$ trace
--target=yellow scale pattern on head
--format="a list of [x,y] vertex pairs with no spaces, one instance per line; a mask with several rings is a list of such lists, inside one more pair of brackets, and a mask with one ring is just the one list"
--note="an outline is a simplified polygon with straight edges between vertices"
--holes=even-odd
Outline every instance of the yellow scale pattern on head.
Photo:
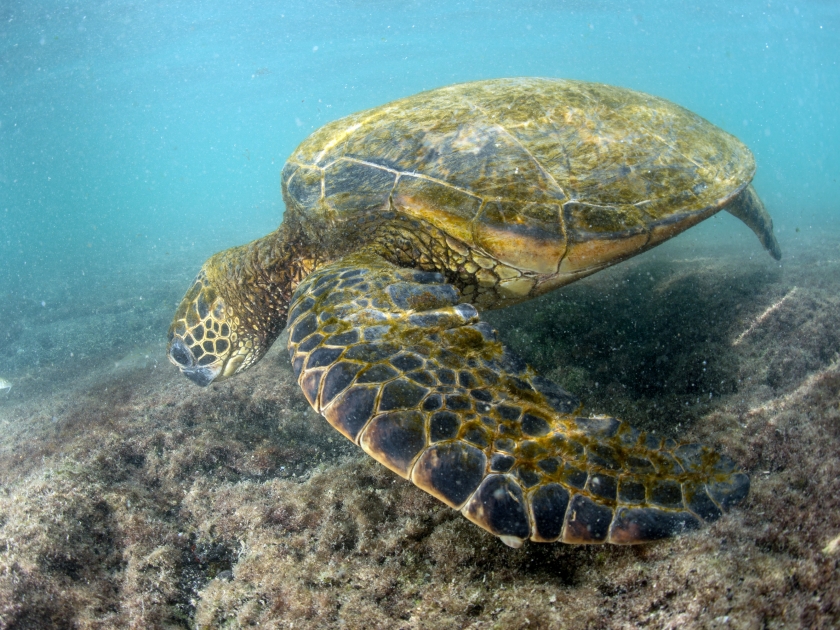
[[217,307],[217,294],[208,284],[205,274],[201,272],[181,303],[170,328],[170,337],[176,333],[186,344],[198,365],[207,365],[217,361],[218,357],[226,354],[235,338],[231,339],[231,328],[223,319]]
[[302,282],[291,302],[289,318],[289,352],[299,383],[310,404],[337,429],[380,462],[515,547],[525,539],[574,543],[636,543],[664,537],[718,518],[727,507],[745,497],[750,482],[729,460],[700,445],[681,445],[652,438],[613,418],[581,418],[577,399],[541,377],[502,347],[490,327],[480,322],[478,314],[440,274],[397,267],[371,251],[356,253],[321,269]]

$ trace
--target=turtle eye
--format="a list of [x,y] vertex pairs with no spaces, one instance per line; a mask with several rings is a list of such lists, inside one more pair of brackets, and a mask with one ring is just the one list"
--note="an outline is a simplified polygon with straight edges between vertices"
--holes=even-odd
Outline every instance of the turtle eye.
[[189,367],[193,365],[193,356],[181,339],[175,338],[170,345],[169,356],[172,362],[179,367]]

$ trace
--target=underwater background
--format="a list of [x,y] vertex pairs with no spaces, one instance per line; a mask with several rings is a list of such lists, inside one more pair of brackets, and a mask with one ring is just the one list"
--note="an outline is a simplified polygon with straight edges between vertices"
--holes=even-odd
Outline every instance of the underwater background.
[[[835,2],[520,2],[265,2],[9,2],[3,3],[1,21],[0,151],[2,288],[39,301],[36,286],[62,281],[87,286],[80,274],[101,280],[121,268],[167,263],[172,255],[193,268],[214,250],[259,237],[276,227],[284,209],[279,194],[279,168],[297,144],[317,127],[338,117],[423,90],[452,83],[504,76],[562,77],[616,84],[671,99],[739,137],[757,155],[756,185],[775,220],[782,241],[797,226],[804,238],[835,224],[840,162],[836,99],[839,92],[838,45],[840,12]],[[726,229],[748,237],[747,230],[732,223]]]
[[[840,242],[838,98],[840,94],[840,4],[830,0],[709,2],[499,1],[90,2],[4,0],[0,8],[0,377],[12,387],[0,390],[0,628],[219,627],[836,627],[840,622],[840,371]],[[350,113],[444,84],[505,76],[562,77],[624,86],[673,100],[740,138],[757,157],[756,188],[773,218],[784,258],[772,261],[746,226],[724,212],[642,256],[541,299],[488,317],[517,353],[582,398],[591,412],[614,413],[643,429],[717,445],[750,472],[754,487],[747,503],[705,532],[634,549],[527,545],[512,551],[362,455],[307,407],[279,346],[257,369],[203,391],[184,380],[165,358],[165,335],[174,309],[203,261],[214,252],[272,232],[283,216],[278,173],[293,148],[318,126]]]

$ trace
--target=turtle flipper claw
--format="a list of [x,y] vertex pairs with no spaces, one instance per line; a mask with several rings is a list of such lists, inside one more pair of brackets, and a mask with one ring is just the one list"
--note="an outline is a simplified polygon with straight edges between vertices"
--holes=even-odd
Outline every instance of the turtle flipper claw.
[[578,399],[542,377],[502,346],[495,333],[439,274],[400,268],[373,253],[359,252],[323,268],[307,277],[296,290],[289,309],[289,352],[296,375],[309,403],[338,430],[380,462],[515,548],[526,539],[543,542],[630,544],[656,540],[700,527],[747,496],[750,481],[731,461],[702,446],[657,439],[611,417],[580,418]]

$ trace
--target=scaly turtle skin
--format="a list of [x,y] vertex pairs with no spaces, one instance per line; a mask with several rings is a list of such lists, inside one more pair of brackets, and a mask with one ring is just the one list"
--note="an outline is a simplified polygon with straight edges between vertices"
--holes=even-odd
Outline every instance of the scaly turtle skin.
[[281,172],[287,211],[281,228],[260,240],[211,256],[179,307],[169,333],[169,358],[199,386],[227,378],[255,363],[287,325],[292,368],[309,403],[339,431],[374,458],[516,548],[525,540],[577,543],[636,543],[666,537],[716,518],[747,495],[750,481],[729,459],[697,444],[681,444],[636,431],[613,417],[582,417],[580,402],[506,350],[477,311],[530,299],[648,249],[725,208],[750,226],[775,258],[780,256],[770,219],[750,183],[754,173],[753,155],[738,140],[684,109],[656,97],[605,85],[546,79],[503,79],[444,87],[347,117],[320,128],[299,146]]

